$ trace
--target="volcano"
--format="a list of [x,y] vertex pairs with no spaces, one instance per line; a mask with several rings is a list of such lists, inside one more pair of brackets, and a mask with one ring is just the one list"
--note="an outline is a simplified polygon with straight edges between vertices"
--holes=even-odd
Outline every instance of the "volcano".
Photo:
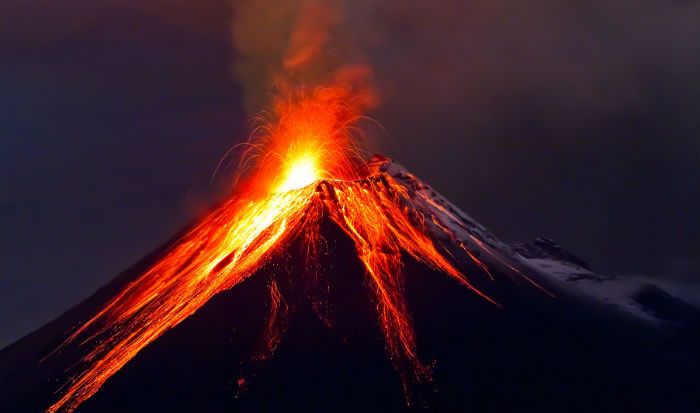
[[[213,260],[204,259],[213,246],[240,235],[225,202],[84,301],[49,324],[0,351],[0,412],[62,411],[99,412],[145,411],[388,411],[423,408],[444,411],[696,411],[700,374],[700,312],[693,301],[642,278],[599,276],[584,261],[547,239],[516,245],[507,245],[399,164],[378,154],[365,165],[365,177],[351,181],[315,180],[312,184],[279,192],[284,208],[292,208],[293,221],[271,219],[241,250],[216,252]],[[350,198],[361,197],[362,205],[374,207],[373,228],[364,228]],[[190,275],[200,260],[209,267],[194,287]],[[211,278],[223,273],[235,275],[211,287]],[[251,214],[264,220],[272,205]],[[294,200],[300,194],[311,201],[297,208]],[[268,254],[270,239],[284,246]]]

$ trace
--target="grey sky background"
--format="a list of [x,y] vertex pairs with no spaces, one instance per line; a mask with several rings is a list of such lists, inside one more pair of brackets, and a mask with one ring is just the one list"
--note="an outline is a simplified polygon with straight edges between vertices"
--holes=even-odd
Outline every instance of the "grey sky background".
[[[347,12],[342,27],[374,69],[383,104],[371,114],[387,131],[373,130],[373,148],[398,160],[505,241],[527,241],[541,235],[551,237],[604,273],[641,273],[697,283],[700,249],[700,24],[700,4],[696,1],[587,1],[574,5],[548,0],[530,2],[456,1],[386,1],[358,2]],[[12,342],[76,304],[201,213],[211,200],[207,181],[221,155],[249,134],[241,84],[233,74],[233,61],[244,58],[232,48],[232,4],[223,0],[86,1],[11,0],[0,3],[0,255],[0,347]]]

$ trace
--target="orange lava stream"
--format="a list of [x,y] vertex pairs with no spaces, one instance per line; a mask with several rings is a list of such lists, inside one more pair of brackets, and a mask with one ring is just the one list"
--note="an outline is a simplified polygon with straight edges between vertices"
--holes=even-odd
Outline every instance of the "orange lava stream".
[[422,213],[413,207],[405,187],[398,183],[389,174],[381,173],[360,182],[338,182],[325,187],[331,206],[327,208],[333,221],[338,224],[355,243],[358,255],[364,264],[378,303],[377,308],[383,332],[391,358],[402,376],[407,402],[409,397],[408,378],[401,370],[402,361],[406,361],[412,370],[412,378],[420,382],[430,378],[430,368],[418,360],[413,329],[403,293],[403,280],[401,254],[405,252],[417,260],[446,273],[490,302],[497,304],[469,283],[466,277],[445,258],[425,232],[422,222],[415,221],[423,218]]
[[[147,345],[191,315],[217,293],[232,288],[252,274],[275,253],[282,253],[293,239],[302,239],[310,259],[315,259],[321,221],[329,219],[340,227],[354,242],[359,259],[364,263],[369,283],[377,299],[377,312],[389,355],[400,374],[408,397],[410,380],[421,382],[431,379],[430,369],[418,359],[412,322],[405,302],[401,256],[403,252],[433,268],[440,270],[489,301],[494,302],[471,285],[427,235],[422,211],[413,204],[406,188],[384,172],[361,176],[353,143],[347,132],[361,107],[355,105],[347,87],[316,89],[313,94],[278,103],[278,119],[271,127],[265,128],[263,139],[248,148],[248,154],[259,153],[247,193],[232,197],[212,212],[171,247],[159,261],[130,284],[98,313],[75,331],[62,346],[77,340],[95,345],[83,360],[84,370],[65,384],[60,399],[46,411],[72,411],[99,390],[102,385]],[[277,316],[286,313],[286,306],[274,281],[270,284],[271,302],[267,341],[271,353],[279,342],[282,331],[275,326]]]
[[233,199],[223,205],[207,217],[189,233],[154,266],[132,283],[100,312],[74,332],[67,341],[72,341],[89,327],[99,322],[101,328],[87,340],[100,337],[100,344],[84,358],[90,364],[86,371],[72,381],[59,401],[47,410],[51,412],[64,408],[69,412],[97,391],[102,384],[143,348],[162,334],[191,315],[217,293],[233,287],[255,271],[266,258],[303,228],[305,220],[303,214],[314,191],[312,186],[295,191],[271,194],[268,198],[255,202]]

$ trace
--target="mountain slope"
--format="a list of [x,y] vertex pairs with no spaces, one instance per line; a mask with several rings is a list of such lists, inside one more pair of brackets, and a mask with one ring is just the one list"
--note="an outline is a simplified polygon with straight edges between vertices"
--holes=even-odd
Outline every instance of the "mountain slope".
[[[321,231],[328,247],[317,267],[327,281],[327,301],[320,302],[295,275],[305,271],[302,242],[294,240],[284,253],[272,258],[241,284],[215,296],[198,311],[145,348],[103,385],[78,411],[271,411],[295,409],[317,411],[397,410],[420,407],[455,411],[691,411],[697,408],[694,391],[700,383],[698,309],[658,288],[637,284],[620,293],[581,260],[547,240],[510,247],[394,161],[376,156],[368,166],[375,173],[386,173],[406,188],[411,203],[424,212],[426,229],[434,241],[447,251],[474,285],[502,305],[490,303],[434,269],[404,254],[405,295],[416,333],[418,357],[432,366],[432,381],[412,388],[411,407],[407,407],[400,379],[388,357],[375,310],[377,304],[368,288],[363,267],[348,236],[329,219],[323,221]],[[70,330],[86,320],[167,251],[167,243],[84,302],[43,328],[0,351],[0,411],[37,411],[48,408],[58,397],[54,394],[74,371],[81,356],[88,351],[76,342],[40,362],[63,341]],[[269,353],[264,336],[271,315],[269,285],[274,278],[279,284],[287,317],[276,352]],[[328,311],[319,311],[319,304],[328,303]]]

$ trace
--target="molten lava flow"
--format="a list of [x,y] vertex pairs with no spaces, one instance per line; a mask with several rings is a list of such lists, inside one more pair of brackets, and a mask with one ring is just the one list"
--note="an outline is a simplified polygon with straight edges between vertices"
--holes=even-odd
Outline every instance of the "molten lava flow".
[[[409,381],[430,381],[430,369],[418,359],[413,329],[404,296],[401,254],[405,253],[426,264],[447,274],[486,299],[449,260],[426,233],[424,212],[413,205],[406,188],[387,173],[379,172],[367,176],[349,131],[366,101],[356,95],[341,81],[338,86],[316,89],[312,93],[294,95],[278,104],[276,122],[262,130],[262,137],[248,147],[245,159],[255,159],[254,165],[245,164],[249,178],[239,193],[218,207],[172,246],[159,261],[130,284],[98,313],[75,331],[62,346],[79,338],[82,343],[94,343],[94,347],[83,360],[84,370],[67,383],[61,397],[48,411],[71,411],[95,392],[142,349],[165,332],[191,315],[217,293],[233,287],[252,274],[274,254],[279,253],[294,239],[301,239],[311,260],[316,257],[321,221],[327,216],[354,241],[359,259],[364,263],[369,283],[376,298],[380,323],[392,361],[401,374],[407,394]],[[283,331],[275,323],[286,314],[287,306],[274,281],[270,285],[271,307],[267,337],[269,352],[273,352]]]

